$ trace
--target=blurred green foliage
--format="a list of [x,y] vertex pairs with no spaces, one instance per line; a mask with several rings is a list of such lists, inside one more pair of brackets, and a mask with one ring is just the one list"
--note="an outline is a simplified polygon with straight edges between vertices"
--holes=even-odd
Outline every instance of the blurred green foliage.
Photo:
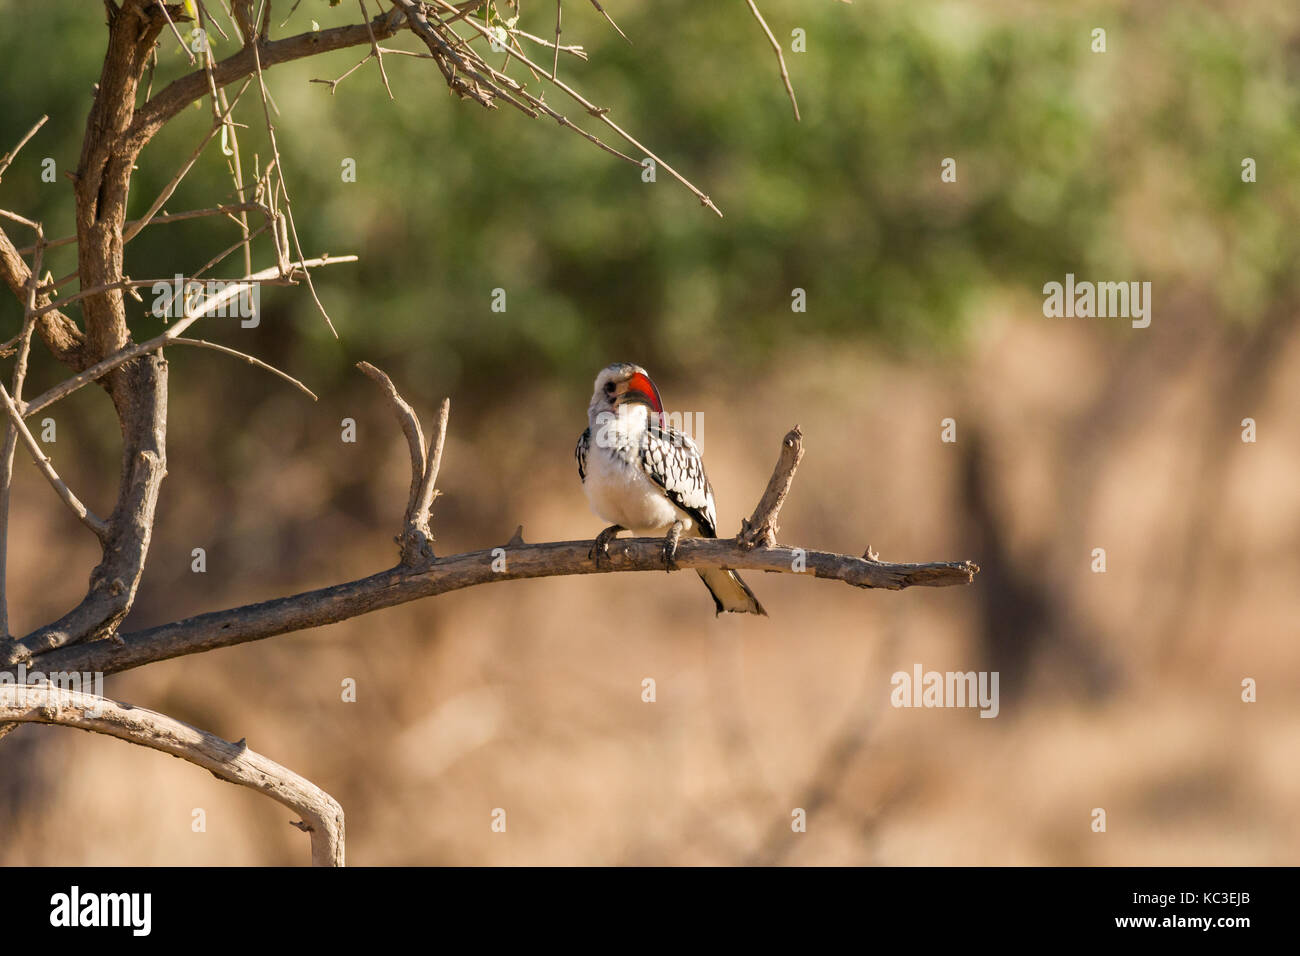
[[[320,271],[317,287],[343,338],[330,337],[305,290],[267,289],[263,328],[238,334],[243,345],[327,389],[344,381],[358,357],[376,361],[429,397],[450,392],[482,399],[514,377],[585,382],[608,360],[637,359],[669,378],[716,368],[757,371],[791,345],[818,339],[940,354],[957,349],[986,297],[1010,286],[1034,309],[1043,283],[1067,273],[1204,283],[1224,321],[1253,322],[1262,310],[1295,301],[1300,130],[1296,11],[1288,3],[1012,6],[988,2],[907,3],[770,0],[761,5],[785,52],[804,118],[795,124],[766,40],[741,3],[614,0],[605,4],[634,43],[624,43],[586,3],[570,2],[563,41],[585,45],[591,62],[561,58],[562,75],[714,199],[726,215],[718,220],[660,170],[656,183],[550,121],[452,99],[430,61],[389,55],[385,61],[397,99],[390,103],[372,61],[331,91],[308,79],[338,77],[366,53],[362,47],[275,68],[267,78],[304,251],[360,254],[361,264]],[[52,119],[3,179],[0,204],[43,219],[51,236],[71,231],[71,188],[62,174],[75,168],[91,91],[103,53],[103,10],[97,4],[0,2],[5,30],[0,40],[0,141],[6,149],[44,112]],[[231,224],[208,220],[150,230],[127,248],[127,273],[139,278],[191,270],[234,239]],[[143,153],[132,191],[132,213],[140,214],[209,125],[206,103],[173,122]],[[167,206],[173,211],[231,198],[231,178],[215,142]],[[274,36],[354,21],[354,7],[306,0],[283,29],[289,3],[276,3]],[[269,155],[255,86],[239,108],[244,172]],[[189,69],[171,34],[164,33],[154,90]],[[553,6],[526,3],[518,26],[544,37],[553,30]],[[595,132],[597,124],[549,91],[546,99]],[[43,156],[57,158],[59,184],[39,182]],[[958,183],[940,183],[942,158],[957,158]],[[1258,161],[1259,183],[1241,183],[1242,157]],[[791,289],[807,289],[807,313],[791,313]],[[808,53],[788,51],[793,28],[806,30]],[[1095,26],[1107,29],[1108,52],[1090,51]],[[507,290],[507,312],[490,312],[491,291]],[[20,312],[8,301],[0,309],[10,335]],[[74,268],[69,249],[50,265],[57,275]],[[357,182],[342,182],[341,162],[356,159]],[[214,42],[218,59],[236,51],[233,39]],[[242,262],[233,256],[217,274],[237,275]],[[158,326],[140,314],[137,338]],[[406,33],[389,44],[421,50]],[[264,240],[255,267],[272,261]]]

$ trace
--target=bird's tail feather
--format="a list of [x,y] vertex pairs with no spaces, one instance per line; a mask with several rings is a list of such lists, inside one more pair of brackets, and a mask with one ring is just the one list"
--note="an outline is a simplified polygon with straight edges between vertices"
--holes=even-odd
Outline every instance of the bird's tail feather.
[[710,568],[698,570],[699,575],[713,596],[718,614],[724,612],[749,613],[767,616],[767,613],[748,586],[735,571]]

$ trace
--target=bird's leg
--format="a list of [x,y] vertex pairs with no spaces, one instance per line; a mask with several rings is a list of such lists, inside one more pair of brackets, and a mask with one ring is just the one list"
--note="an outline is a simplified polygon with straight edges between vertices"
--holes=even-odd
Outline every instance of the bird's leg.
[[611,525],[600,532],[595,539],[592,547],[589,552],[589,557],[599,567],[610,564],[609,543],[619,532],[627,529],[619,525]]
[[681,570],[674,559],[676,554],[684,525],[681,520],[676,520],[664,538],[663,553],[663,560],[666,572]]

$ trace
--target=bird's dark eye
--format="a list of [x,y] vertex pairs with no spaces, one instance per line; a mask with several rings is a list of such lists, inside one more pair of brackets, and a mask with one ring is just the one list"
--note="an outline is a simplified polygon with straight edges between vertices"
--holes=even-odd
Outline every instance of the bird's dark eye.
[[613,381],[606,383],[605,390],[606,394],[612,395],[616,389],[616,385]]

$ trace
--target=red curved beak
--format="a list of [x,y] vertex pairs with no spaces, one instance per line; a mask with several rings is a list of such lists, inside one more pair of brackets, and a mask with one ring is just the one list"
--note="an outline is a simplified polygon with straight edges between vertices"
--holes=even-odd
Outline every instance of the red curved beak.
[[659,392],[657,388],[647,375],[638,372],[629,379],[626,386],[625,400],[639,401],[647,405],[655,412],[658,417],[660,429],[664,428],[664,412]]

